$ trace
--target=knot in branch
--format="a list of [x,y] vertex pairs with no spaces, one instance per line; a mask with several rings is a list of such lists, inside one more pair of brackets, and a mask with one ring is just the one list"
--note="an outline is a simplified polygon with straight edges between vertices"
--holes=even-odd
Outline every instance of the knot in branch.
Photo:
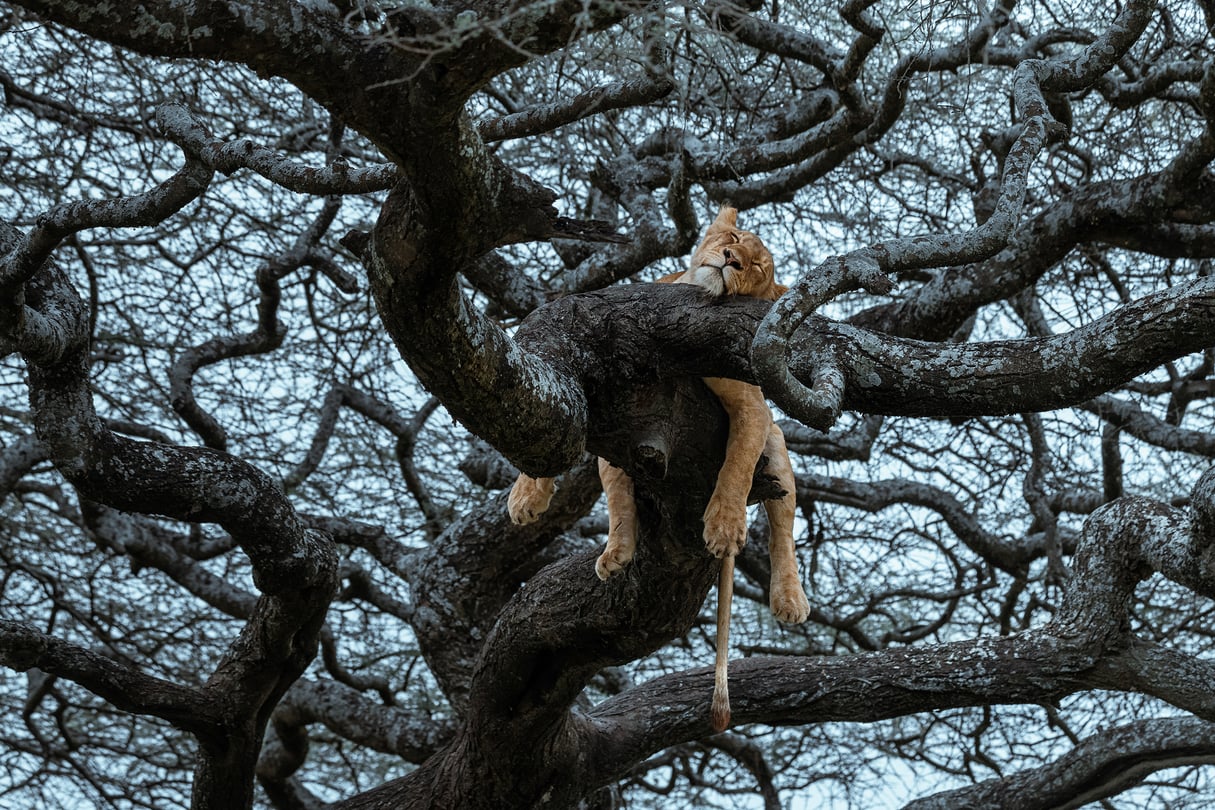
[[863,288],[874,294],[888,293],[894,287],[875,249],[866,248],[825,261],[802,279],[774,305],[757,329],[751,348],[752,368],[766,395],[787,413],[807,425],[826,432],[841,414],[844,391],[844,374],[839,360],[820,343],[812,331],[802,343],[815,361],[809,387],[792,375],[788,363],[788,343],[794,332],[821,306],[844,292]]

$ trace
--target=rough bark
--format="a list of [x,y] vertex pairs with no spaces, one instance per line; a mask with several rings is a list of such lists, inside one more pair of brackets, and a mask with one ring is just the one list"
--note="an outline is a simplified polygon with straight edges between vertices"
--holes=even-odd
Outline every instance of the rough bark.
[[[343,807],[569,806],[657,750],[708,735],[709,668],[650,680],[590,709],[578,700],[595,673],[654,651],[691,627],[717,571],[700,538],[700,519],[724,450],[724,416],[696,376],[727,376],[765,384],[778,403],[807,424],[826,430],[841,411],[941,417],[1028,412],[1086,403],[1120,428],[1160,444],[1210,454],[1209,441],[1153,423],[1103,393],[1143,371],[1215,343],[1211,276],[1140,298],[1067,334],[996,343],[944,344],[981,306],[1026,291],[1078,243],[1110,243],[1167,256],[1211,256],[1210,126],[1185,141],[1164,169],[1134,178],[1086,184],[1021,222],[1031,166],[1063,133],[1048,97],[1092,92],[1122,104],[1175,82],[1203,80],[1191,104],[1209,117],[1215,83],[1200,63],[1153,68],[1133,82],[1110,78],[1152,19],[1154,3],[1131,2],[1102,33],[1067,37],[1069,58],[1052,59],[1045,39],[1015,54],[991,41],[1008,25],[1011,3],[1000,3],[953,45],[899,58],[870,105],[857,78],[884,31],[864,3],[848,3],[840,14],[857,36],[840,49],[712,2],[709,11],[743,42],[815,67],[828,81],[770,127],[774,140],[715,152],[682,133],[662,133],[594,177],[638,222],[635,244],[572,261],[568,289],[588,291],[683,250],[695,227],[688,192],[692,180],[745,206],[782,198],[878,143],[903,114],[914,77],[989,59],[1016,67],[1010,92],[1016,112],[987,205],[970,231],[880,243],[813,268],[783,302],[709,301],[695,289],[650,284],[568,296],[538,310],[512,337],[463,293],[461,275],[516,315],[535,305],[547,291],[522,283],[492,250],[516,242],[566,237],[613,240],[599,224],[558,217],[553,193],[506,163],[488,141],[550,130],[606,108],[662,98],[670,81],[654,76],[474,125],[465,102],[498,74],[644,10],[644,3],[479,3],[476,12],[496,23],[461,36],[456,8],[403,7],[382,37],[366,36],[312,2],[89,3],[31,0],[15,4],[90,35],[149,55],[234,62],[289,81],[381,150],[390,163],[350,173],[339,163],[317,170],[281,159],[249,139],[215,140],[183,107],[162,107],[159,126],[188,156],[178,174],[140,197],[55,207],[24,234],[0,225],[0,352],[25,356],[37,437],[0,456],[0,493],[45,458],[81,493],[84,520],[99,542],[159,568],[211,605],[246,622],[222,663],[197,688],[171,684],[6,621],[0,629],[0,661],[73,679],[120,707],[165,719],[199,738],[195,807],[248,807],[256,773],[279,801],[307,805],[291,776],[303,758],[303,726],[316,721],[421,765],[411,774],[336,805]],[[259,331],[241,340],[202,344],[179,359],[179,409],[210,447],[188,448],[128,439],[101,420],[91,404],[86,307],[49,256],[75,230],[160,222],[197,197],[217,172],[244,168],[296,191],[330,194],[388,191],[373,231],[346,239],[366,266],[382,324],[419,380],[457,418],[529,474],[552,475],[580,463],[538,530],[508,527],[501,498],[432,533],[427,551],[409,555],[371,528],[299,516],[275,480],[225,451],[226,435],[189,401],[190,376],[207,361],[276,346],[275,286],[280,275],[311,260],[307,239],[262,269]],[[773,724],[866,721],[950,707],[1052,701],[1085,689],[1124,689],[1154,696],[1211,721],[1210,663],[1130,636],[1128,611],[1134,586],[1153,571],[1206,598],[1211,595],[1212,477],[1193,491],[1194,516],[1142,498],[1119,498],[1091,515],[1077,544],[1065,603],[1052,623],[1020,634],[833,658],[751,658],[731,668],[735,721]],[[404,717],[360,725],[347,716],[366,706],[348,692],[297,679],[314,656],[339,573],[332,539],[339,535],[415,586],[416,603],[402,606],[361,580],[362,595],[414,625],[426,660],[460,719],[457,725],[402,736]],[[567,556],[539,570],[539,555],[585,514],[597,491],[586,452],[605,457],[634,476],[642,531],[636,560],[606,584],[593,575],[593,551]],[[1056,540],[1049,524],[1022,546],[1001,545],[938,491],[890,480],[861,487],[819,476],[799,480],[800,496],[881,508],[889,498],[934,509],[980,557],[1018,576]],[[1109,758],[1131,757],[1130,776],[1110,780],[1104,752],[1094,772],[1059,767],[962,796],[1001,796],[1018,783],[1053,802],[1055,785],[1095,799],[1163,762],[1208,760],[1188,727],[1142,754],[1123,744]],[[176,549],[167,530],[126,512],[219,524],[249,559],[259,596],[208,578]],[[947,267],[903,299],[839,324],[815,314],[832,296],[857,287],[887,293],[890,273]],[[370,415],[394,434],[407,487],[429,519],[426,494],[409,472],[410,443],[420,423],[335,388],[315,443],[319,457],[341,402]],[[1044,525],[1052,523],[1037,465],[1026,488]],[[837,452],[867,455],[876,427]],[[311,453],[286,482],[295,486],[317,462]],[[1113,457],[1107,495],[1121,491]],[[268,725],[272,752],[257,763]],[[666,192],[666,212],[650,199]]]

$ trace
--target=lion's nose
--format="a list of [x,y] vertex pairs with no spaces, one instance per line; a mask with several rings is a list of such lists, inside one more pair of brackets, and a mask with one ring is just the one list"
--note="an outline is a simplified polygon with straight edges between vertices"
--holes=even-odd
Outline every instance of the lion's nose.
[[728,248],[723,250],[723,257],[725,261],[725,265],[733,267],[737,269],[741,269],[741,263],[737,257]]

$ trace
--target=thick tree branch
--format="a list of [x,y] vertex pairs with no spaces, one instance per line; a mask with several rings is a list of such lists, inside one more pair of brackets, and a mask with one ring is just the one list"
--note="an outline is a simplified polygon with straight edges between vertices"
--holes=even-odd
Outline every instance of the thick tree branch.
[[0,664],[21,673],[35,667],[49,674],[66,678],[84,687],[120,709],[134,713],[159,717],[184,730],[209,738],[222,734],[223,721],[205,690],[181,685],[148,675],[130,666],[99,653],[42,633],[15,621],[0,618]]
[[[0,260],[0,295],[7,297],[15,288],[29,280],[59,244],[67,237],[82,230],[100,228],[152,226],[162,222],[198,197],[209,185],[213,172],[187,150],[185,165],[169,179],[147,192],[123,198],[99,200],[83,200],[58,206],[40,215],[32,229],[17,241]],[[164,130],[168,117],[158,114],[158,123]]]
[[538,523],[524,528],[511,525],[506,508],[506,492],[449,525],[431,548],[421,553],[411,566],[409,579],[415,592],[428,594],[412,621],[423,655],[452,705],[462,714],[467,708],[469,685],[476,656],[503,606],[538,567],[536,553],[587,514],[600,492],[596,463],[587,460],[563,476],[553,501]]
[[[974,416],[1050,410],[1074,405],[1165,362],[1215,344],[1215,279],[1205,277],[1144,297],[1065,335],[988,343],[939,344],[905,340],[813,317],[793,337],[790,365],[793,375],[810,379],[828,362],[838,375],[840,388],[835,407],[889,415]],[[633,285],[564,298],[537,311],[520,329],[515,340],[530,353],[551,359],[552,380],[567,397],[586,397],[621,380],[644,382],[675,376],[727,376],[754,382],[746,356],[747,334],[769,305],[749,298],[710,302],[700,291],[673,285]],[[471,428],[511,457],[509,427],[482,418],[469,422]],[[604,410],[589,398],[586,446],[597,452]],[[1073,373],[1078,367],[1089,371],[1083,376]]]
[[273,480],[247,463],[211,449],[177,447],[128,439],[112,433],[97,416],[92,401],[87,346],[88,320],[77,294],[55,265],[47,263],[24,287],[28,307],[60,310],[70,331],[65,345],[72,348],[51,363],[28,357],[32,409],[37,433],[59,471],[86,497],[116,508],[192,521],[217,522],[230,532],[253,562],[254,582],[262,592],[240,633],[202,689],[222,719],[222,732],[200,736],[201,750],[195,774],[195,798],[200,806],[241,807],[250,803],[254,768],[269,710],[315,655],[317,637],[337,581],[337,559],[331,538],[305,526]]
[[[745,694],[736,716],[741,722],[800,723],[842,719],[869,720],[952,706],[1048,701],[1093,687],[1135,688],[1164,697],[1204,716],[1215,716],[1215,704],[1191,691],[1158,686],[1176,682],[1146,670],[1134,681],[1110,675],[1127,643],[1129,602],[1136,583],[1154,569],[1198,593],[1215,596],[1215,580],[1208,560],[1214,534],[1215,471],[1195,487],[1193,520],[1160,504],[1125,497],[1088,518],[1063,606],[1050,625],[1009,638],[993,638],[911,649],[885,650],[847,659],[748,659],[732,667],[732,688]],[[488,749],[488,741],[508,737],[537,741],[526,750],[594,751],[596,755],[580,758],[579,783],[605,784],[652,751],[706,734],[710,672],[680,673],[640,686],[598,705],[584,720],[566,711],[586,682],[602,666],[633,657],[690,621],[642,605],[667,595],[654,582],[695,584],[712,571],[696,538],[669,539],[643,534],[636,561],[605,586],[590,573],[590,556],[570,558],[537,574],[506,608],[485,643],[474,674],[470,704],[475,709],[450,752],[461,761],[471,751],[490,768],[533,769],[528,783],[541,791],[566,789],[568,763],[550,761],[538,770],[514,753]],[[372,807],[418,788],[439,764],[399,783],[391,783],[343,806]],[[700,604],[691,593],[668,604]],[[685,558],[689,547],[698,548],[701,562]],[[695,471],[699,466],[678,464],[672,470]],[[619,311],[611,321],[618,329],[625,322]],[[648,503],[643,479],[638,503]],[[1184,669],[1175,663],[1168,671],[1175,676]],[[675,482],[652,483],[660,491]],[[660,286],[643,291],[655,298]],[[615,289],[598,295],[622,295]]]
[[[1211,346],[1215,338],[1207,326],[1215,300],[1215,281],[1202,278],[1143,297],[1071,332],[1048,338],[972,344],[930,344],[883,337],[848,326],[825,327],[834,337],[799,341],[790,360],[795,374],[811,380],[817,351],[830,357],[845,369],[847,394],[841,400],[845,407],[863,407],[875,413],[923,414],[930,398],[937,415],[969,415],[1051,410],[1076,404],[1167,361]],[[1009,410],[997,407],[998,390],[1004,386]],[[1073,371],[1082,367],[1092,372],[1080,380]]]
[[839,72],[846,54],[832,45],[806,32],[792,30],[788,27],[760,19],[745,13],[739,5],[723,0],[711,0],[705,4],[708,14],[738,40],[759,50],[802,61],[815,67],[836,85],[841,84]]

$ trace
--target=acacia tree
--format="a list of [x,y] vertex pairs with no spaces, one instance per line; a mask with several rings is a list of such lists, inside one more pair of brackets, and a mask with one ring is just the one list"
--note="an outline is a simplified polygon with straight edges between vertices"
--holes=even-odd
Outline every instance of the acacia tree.
[[[986,4],[639,2],[78,2],[22,0],[2,4],[4,172],[0,233],[2,663],[6,665],[2,794],[19,804],[303,808],[711,805],[750,791],[756,805],[1077,806],[1125,791],[1130,804],[1202,790],[1214,755],[1210,658],[1215,479],[1210,473],[1215,231],[1215,98],[1209,4]],[[810,622],[780,629],[762,612],[768,577],[760,515],[739,564],[731,731],[711,734],[708,595],[718,567],[702,546],[700,520],[724,451],[726,420],[701,376],[757,381],[780,410],[796,469]],[[696,289],[636,283],[676,268],[715,206],[728,201],[769,242],[790,292],[779,301],[709,300]],[[606,583],[593,573],[605,529],[593,456],[604,457],[633,476],[641,523],[637,559]],[[563,477],[551,509],[532,527],[510,526],[503,492],[516,471]]]

